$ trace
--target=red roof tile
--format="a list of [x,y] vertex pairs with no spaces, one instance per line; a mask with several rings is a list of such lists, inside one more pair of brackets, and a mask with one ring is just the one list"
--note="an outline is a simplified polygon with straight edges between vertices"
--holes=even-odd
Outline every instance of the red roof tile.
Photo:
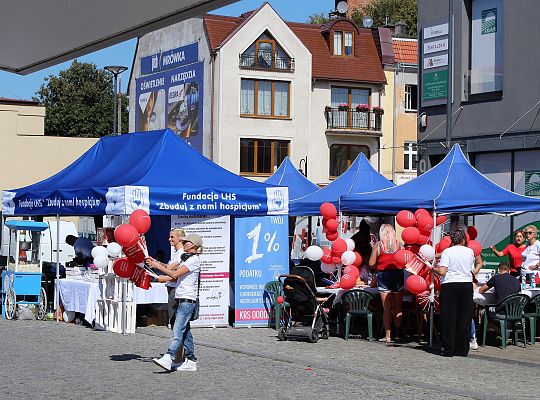
[[418,47],[417,40],[405,39],[398,39],[394,38],[392,41],[395,57],[396,62],[400,62],[407,63],[417,64],[418,60]]
[[[289,27],[303,43],[312,54],[312,74],[314,79],[382,83],[386,82],[384,72],[378,54],[376,44],[370,29],[359,28],[348,19],[334,21],[330,24],[338,30],[344,27],[356,30],[354,46],[355,57],[334,56],[331,51],[328,33],[324,33],[328,29],[332,29],[332,27],[313,24],[286,22]],[[208,14],[204,16],[205,27],[212,50],[216,50],[228,37],[240,25],[245,21],[245,17],[230,17]]]

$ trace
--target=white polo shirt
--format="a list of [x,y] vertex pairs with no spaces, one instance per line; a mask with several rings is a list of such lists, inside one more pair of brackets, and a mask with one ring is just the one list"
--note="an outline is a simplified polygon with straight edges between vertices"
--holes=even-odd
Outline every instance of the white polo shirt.
[[[181,248],[177,250],[173,248],[173,251],[171,259],[169,263],[169,265],[175,262],[177,262],[180,264],[182,264],[181,256],[184,252],[183,248]],[[177,280],[171,280],[166,283],[166,286],[172,287],[176,287],[177,285]]]
[[198,280],[200,272],[200,260],[199,255],[193,255],[185,261],[179,263],[182,266],[186,266],[189,270],[189,272],[185,274],[180,276],[177,280],[177,284],[175,294],[175,299],[184,298],[193,300],[197,299]]
[[473,250],[467,247],[459,245],[455,245],[444,250],[441,255],[439,266],[449,268],[445,276],[441,278],[441,283],[472,282],[472,272],[474,269],[474,264],[475,258]]
[[529,274],[536,272],[538,270],[529,270],[529,267],[536,265],[540,262],[540,241],[536,239],[535,243],[526,247],[522,254],[523,260],[522,271],[522,275]]

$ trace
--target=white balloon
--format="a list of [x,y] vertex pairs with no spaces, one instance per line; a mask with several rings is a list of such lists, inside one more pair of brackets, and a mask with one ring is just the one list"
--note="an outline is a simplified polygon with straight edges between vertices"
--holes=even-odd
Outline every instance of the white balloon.
[[425,244],[420,247],[419,252],[426,260],[431,261],[435,258],[435,250],[432,245],[427,244]]
[[349,265],[353,264],[356,259],[356,256],[354,252],[349,250],[348,250],[344,252],[341,257],[341,261],[343,265]]
[[332,263],[333,264],[328,264],[322,263],[321,266],[321,270],[325,273],[329,273],[327,274],[334,272],[336,269],[336,265]]
[[347,239],[345,239],[345,240],[347,244],[347,250],[352,251],[355,249],[355,243],[353,239],[349,238]]
[[107,249],[108,255],[114,258],[118,257],[121,254],[122,250],[122,249],[121,245],[116,242],[112,242],[107,245]]
[[96,267],[99,268],[103,268],[107,267],[109,259],[108,260],[108,256],[99,256],[95,258],[94,258],[93,262]]
[[101,256],[108,256],[108,252],[106,248],[102,246],[97,246],[93,248],[91,252],[92,258],[97,258]]
[[323,250],[318,246],[309,246],[306,250],[304,254],[305,257],[312,261],[317,261],[321,259],[323,255]]
[[71,322],[75,319],[76,313],[73,311],[64,311],[62,315],[65,322]]

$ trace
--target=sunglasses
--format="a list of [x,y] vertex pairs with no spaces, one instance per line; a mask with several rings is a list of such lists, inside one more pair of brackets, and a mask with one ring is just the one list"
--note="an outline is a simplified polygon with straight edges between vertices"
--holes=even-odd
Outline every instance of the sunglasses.
[[533,234],[535,232],[529,231],[525,231],[524,234],[529,235],[529,234]]

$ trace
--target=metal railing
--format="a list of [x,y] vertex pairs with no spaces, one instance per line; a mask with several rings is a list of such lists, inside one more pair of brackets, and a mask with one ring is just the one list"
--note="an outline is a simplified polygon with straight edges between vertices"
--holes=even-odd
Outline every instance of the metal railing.
[[239,54],[239,67],[245,69],[263,69],[267,70],[294,71],[294,60],[295,59],[280,55],[276,52],[266,52],[260,51],[256,54]]
[[325,111],[325,115],[327,122],[327,129],[343,129],[362,130],[381,131],[382,127],[382,114],[371,111],[356,111],[356,109],[349,109],[345,110],[337,108],[327,109]]

